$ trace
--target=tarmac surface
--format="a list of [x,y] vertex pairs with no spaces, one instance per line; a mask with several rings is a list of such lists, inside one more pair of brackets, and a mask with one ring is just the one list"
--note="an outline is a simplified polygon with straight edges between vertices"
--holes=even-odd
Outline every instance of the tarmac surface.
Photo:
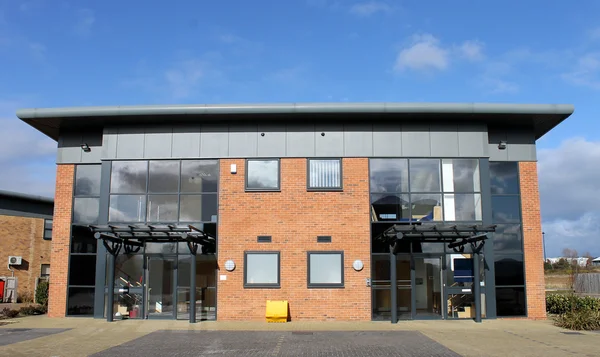
[[247,322],[201,322],[192,325],[185,321],[147,320],[128,320],[109,323],[104,320],[85,318],[48,318],[44,316],[33,316],[11,320],[2,320],[9,323],[0,327],[0,356],[36,356],[57,357],[80,356],[290,356],[524,356],[600,356],[600,333],[567,331],[553,326],[549,321],[507,320],[485,320],[480,325],[470,320],[452,321],[414,321],[400,322],[394,325],[387,322],[307,322],[298,321],[285,323]]

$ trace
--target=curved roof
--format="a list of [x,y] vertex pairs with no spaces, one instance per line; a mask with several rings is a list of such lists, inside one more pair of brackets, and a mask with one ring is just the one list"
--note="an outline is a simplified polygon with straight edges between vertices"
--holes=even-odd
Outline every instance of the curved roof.
[[371,120],[375,119],[411,121],[428,120],[479,121],[494,125],[532,127],[538,139],[572,114],[574,110],[573,104],[506,104],[482,103],[386,103],[290,103],[268,104],[218,104],[172,105],[111,106],[91,107],[35,108],[18,110],[16,114],[22,120],[53,139],[57,139],[61,129],[100,127],[105,125],[124,124],[163,123],[167,120],[203,122],[207,121],[248,120],[262,120],[267,119],[280,120],[309,119],[316,116],[325,116],[331,120]]

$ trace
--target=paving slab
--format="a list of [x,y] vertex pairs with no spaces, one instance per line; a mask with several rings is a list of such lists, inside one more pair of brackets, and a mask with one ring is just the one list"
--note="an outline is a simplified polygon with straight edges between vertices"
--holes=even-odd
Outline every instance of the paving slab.
[[68,330],[69,329],[53,328],[2,328],[0,331],[0,346],[2,346],[20,342],[37,338],[54,334],[60,333]]

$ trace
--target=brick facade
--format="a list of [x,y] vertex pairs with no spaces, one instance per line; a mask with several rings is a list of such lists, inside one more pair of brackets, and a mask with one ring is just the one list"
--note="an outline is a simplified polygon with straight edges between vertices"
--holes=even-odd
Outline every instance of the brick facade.
[[525,270],[526,292],[528,318],[533,319],[546,319],[545,289],[545,283],[543,263],[543,246],[539,194],[537,168],[537,162],[520,162],[519,166],[522,216]]
[[36,282],[36,278],[41,277],[41,264],[50,264],[51,253],[50,255],[51,241],[43,239],[44,229],[44,218],[35,218],[0,215],[0,276],[12,277],[12,273],[8,268],[7,262],[9,256],[20,256],[24,259],[21,265],[11,267],[17,280],[17,297],[25,302],[32,302],[34,298]]
[[54,205],[52,250],[51,263],[51,279],[50,284],[48,313],[49,317],[64,317],[66,314],[66,307],[68,272],[68,267],[70,247],[70,238],[72,213],[73,190],[75,165],[57,165],[55,200]]
[[[366,286],[366,279],[370,277],[370,235],[368,158],[344,158],[343,163],[343,192],[306,192],[307,159],[281,159],[281,192],[245,192],[245,161],[241,159],[221,159],[218,240],[218,261],[221,268],[229,258],[236,262],[236,269],[231,273],[221,269],[218,275],[226,275],[226,280],[218,280],[218,320],[265,320],[266,300],[289,300],[291,320],[371,320],[371,288]],[[344,288],[330,289],[307,289],[307,251],[337,250],[344,251]],[[244,265],[244,254],[245,250],[281,251],[280,275],[281,289],[247,289],[243,287]],[[332,235],[332,243],[316,243],[317,235]],[[356,258],[364,262],[364,269],[358,273],[351,267]],[[272,235],[272,243],[257,243],[257,235]],[[238,174],[230,174],[230,164],[237,164]]]

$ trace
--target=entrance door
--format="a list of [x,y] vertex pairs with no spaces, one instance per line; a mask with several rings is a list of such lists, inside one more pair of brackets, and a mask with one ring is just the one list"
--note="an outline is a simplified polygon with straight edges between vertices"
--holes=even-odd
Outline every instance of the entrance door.
[[164,257],[160,256],[147,256],[147,268],[146,277],[147,281],[146,288],[146,314],[147,318],[175,318],[175,258]]
[[397,292],[396,302],[397,314],[399,320],[407,320],[412,319],[412,312],[414,304],[412,300],[412,291],[413,287],[410,260],[410,256],[402,256],[398,255],[396,259]]
[[442,257],[415,257],[415,272],[414,276],[415,302],[415,319],[441,318],[443,316],[442,297],[443,289],[442,280],[443,282],[442,269]]

